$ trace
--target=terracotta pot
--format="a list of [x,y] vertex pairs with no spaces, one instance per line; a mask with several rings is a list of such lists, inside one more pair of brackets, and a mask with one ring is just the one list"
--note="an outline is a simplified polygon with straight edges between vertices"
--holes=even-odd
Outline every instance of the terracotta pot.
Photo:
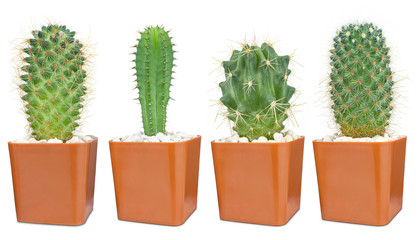
[[198,177],[201,136],[188,141],[182,142],[165,143],[137,142],[109,142],[111,155],[115,189],[118,218],[122,220],[175,226],[183,224],[186,220],[196,209],[197,201]]
[[371,142],[367,143],[359,142],[323,142],[313,141],[321,207],[322,219],[327,220],[372,225],[387,225],[397,213],[401,210],[402,206],[405,153],[406,145],[406,136],[397,140],[386,142]]
[[69,225],[80,225],[85,223],[93,208],[94,189],[97,147],[97,138],[87,143],[8,143],[11,162],[17,221],[22,222],[54,224]]
[[293,141],[282,143],[226,143],[212,142],[212,147],[219,206],[220,219],[224,220],[251,223],[270,225],[285,225],[290,219],[300,208],[300,202],[302,167],[304,142],[303,137]]

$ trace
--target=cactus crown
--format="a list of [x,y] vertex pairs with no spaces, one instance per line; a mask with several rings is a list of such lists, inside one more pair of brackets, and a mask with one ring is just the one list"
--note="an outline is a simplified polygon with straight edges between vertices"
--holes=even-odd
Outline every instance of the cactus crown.
[[250,140],[256,139],[262,136],[272,140],[274,134],[283,130],[284,126],[283,122],[288,118],[286,111],[292,106],[289,102],[295,91],[295,88],[288,85],[287,81],[291,72],[288,68],[290,56],[278,56],[270,43],[263,43],[261,46],[244,44],[242,50],[234,50],[230,60],[222,62],[226,79],[219,84],[223,95],[220,100],[227,109],[227,117],[234,122],[234,129],[240,137],[246,137]]
[[173,45],[167,31],[162,27],[157,26],[155,27],[148,27],[143,31],[136,47],[135,60],[135,65],[137,80],[137,87],[139,91],[139,100],[141,104],[143,124],[144,130],[146,135],[151,136],[155,135],[160,132],[165,133],[166,123],[166,112],[169,99],[170,89],[174,64],[173,49]]
[[389,66],[390,61],[389,50],[385,43],[385,39],[382,35],[382,30],[372,24],[352,24],[342,27],[341,31],[338,31],[334,39],[334,46],[331,52],[331,62],[332,70],[330,76],[330,88],[331,98],[333,102],[332,107],[336,122],[340,127],[341,132],[346,136],[355,137],[371,137],[384,134],[388,125],[393,107],[392,103],[393,97],[393,92],[392,88],[394,84],[392,77],[393,73]]
[[56,138],[66,141],[72,138],[74,130],[79,126],[78,122],[87,88],[85,84],[86,76],[85,64],[84,47],[79,41],[74,39],[75,32],[71,31],[64,26],[54,25],[50,24],[37,31],[32,31],[32,38],[26,40],[22,52],[25,56],[21,57],[23,61],[20,78],[22,82],[20,86],[27,116],[31,130],[32,136],[38,140]]

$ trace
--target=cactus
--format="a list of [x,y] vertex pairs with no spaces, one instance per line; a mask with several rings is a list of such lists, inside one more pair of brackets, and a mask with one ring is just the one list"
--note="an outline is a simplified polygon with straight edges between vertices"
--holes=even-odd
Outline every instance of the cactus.
[[389,66],[390,61],[389,50],[385,43],[385,39],[382,35],[382,30],[370,23],[368,24],[351,24],[347,26],[343,26],[334,39],[334,47],[331,51],[331,62],[332,70],[330,76],[331,81],[329,82],[334,116],[342,134],[352,137],[373,137],[377,135],[383,135],[387,128],[393,107],[392,103],[393,97],[393,87],[394,83],[392,77],[393,73]]
[[234,122],[233,130],[237,132],[240,137],[246,137],[250,140],[256,139],[262,136],[272,140],[274,133],[280,132],[285,128],[283,123],[288,117],[286,111],[292,106],[289,102],[295,91],[295,88],[288,85],[288,78],[291,72],[288,68],[290,56],[278,56],[270,43],[263,43],[261,46],[244,44],[242,50],[234,50],[229,61],[222,62],[225,74],[225,81],[219,83],[223,95],[219,100],[227,109],[227,118]]
[[141,104],[143,125],[144,129],[146,135],[151,136],[155,135],[160,132],[165,133],[166,123],[166,112],[169,99],[170,89],[174,64],[173,49],[173,45],[167,31],[162,27],[157,26],[155,27],[148,27],[141,33],[141,37],[136,46],[135,61],[136,67],[137,87],[139,91],[139,100]]
[[85,62],[84,47],[79,41],[74,39],[75,32],[71,31],[64,26],[50,24],[47,26],[43,26],[39,31],[32,31],[32,37],[25,40],[25,45],[22,50],[22,63],[20,79],[22,80],[20,86],[27,116],[32,136],[38,140],[57,138],[61,140],[66,141],[72,138],[74,130],[79,126],[78,122],[87,88],[85,83],[87,74],[84,68]]

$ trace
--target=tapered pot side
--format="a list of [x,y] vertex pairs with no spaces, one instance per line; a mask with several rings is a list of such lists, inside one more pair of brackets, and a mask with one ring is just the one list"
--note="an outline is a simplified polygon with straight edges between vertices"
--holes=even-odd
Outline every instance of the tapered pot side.
[[216,180],[220,218],[224,220],[251,223],[277,226],[286,224],[300,208],[301,182],[304,141],[304,136],[294,141],[281,143],[226,143],[212,142],[212,148]]
[[403,137],[397,140],[386,142],[327,142],[313,141],[322,217],[325,220],[345,222],[380,226],[388,224],[393,218],[402,208],[404,173],[406,142],[407,138]]
[[175,226],[183,224],[191,214],[195,211],[197,204],[198,175],[201,137],[182,142],[161,143],[141,142],[109,142],[112,162],[118,218],[122,220]]
[[9,142],[9,149],[11,164],[17,220],[21,222],[54,224],[67,225],[80,225],[85,223],[93,208],[95,177],[97,148],[98,138],[86,143],[13,143]]

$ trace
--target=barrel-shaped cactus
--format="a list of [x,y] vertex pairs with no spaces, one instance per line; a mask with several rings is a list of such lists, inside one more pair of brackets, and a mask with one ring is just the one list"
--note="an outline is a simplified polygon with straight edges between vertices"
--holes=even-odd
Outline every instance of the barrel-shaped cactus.
[[241,50],[234,50],[229,61],[223,61],[223,66],[225,74],[225,81],[219,83],[223,96],[219,99],[227,109],[227,117],[234,122],[233,129],[237,132],[240,137],[246,137],[250,140],[257,139],[262,136],[272,140],[274,133],[281,132],[284,128],[284,121],[288,118],[287,111],[291,106],[289,102],[295,92],[295,88],[288,85],[288,78],[291,72],[288,68],[290,56],[278,56],[270,43],[263,43],[261,46],[244,44]]
[[364,24],[351,24],[342,27],[341,31],[338,31],[334,39],[334,47],[331,51],[331,63],[332,69],[329,82],[330,88],[331,98],[333,102],[332,107],[336,121],[340,128],[341,133],[346,136],[355,137],[373,137],[377,135],[383,135],[387,128],[393,107],[393,73],[389,66],[390,62],[389,49],[385,43],[385,39],[382,34],[382,30],[370,23]]
[[50,24],[41,28],[42,30],[32,31],[32,37],[26,40],[23,50],[22,63],[20,79],[22,80],[20,87],[25,105],[25,109],[33,137],[38,140],[57,138],[64,141],[71,139],[75,130],[79,125],[78,121],[80,117],[84,99],[87,90],[86,83],[86,78],[84,46],[78,40],[74,39],[75,32],[71,31],[64,26]]
[[155,27],[148,27],[143,31],[136,47],[135,60],[135,65],[137,80],[137,87],[139,91],[139,100],[141,104],[143,124],[144,130],[146,135],[151,136],[155,135],[160,132],[166,133],[166,116],[171,84],[174,63],[173,50],[173,45],[167,31],[162,27],[157,26]]

